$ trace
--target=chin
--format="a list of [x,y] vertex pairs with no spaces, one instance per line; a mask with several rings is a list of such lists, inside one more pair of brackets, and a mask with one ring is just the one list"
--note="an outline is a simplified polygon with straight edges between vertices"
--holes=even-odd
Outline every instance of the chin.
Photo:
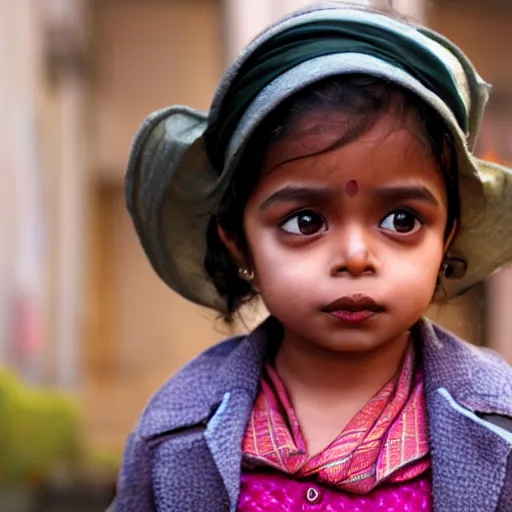
[[344,341],[324,343],[317,343],[325,349],[333,352],[344,353],[358,353],[371,352],[386,344],[386,342],[381,340],[369,339],[366,337],[361,337],[359,340],[357,336],[350,336],[350,338]]
[[317,345],[334,352],[352,352],[356,353],[371,352],[390,344],[394,341],[400,339],[406,330],[389,329],[381,322],[373,322],[371,321],[356,325],[338,325],[338,328],[330,328],[319,330],[314,333],[312,331],[310,340]]

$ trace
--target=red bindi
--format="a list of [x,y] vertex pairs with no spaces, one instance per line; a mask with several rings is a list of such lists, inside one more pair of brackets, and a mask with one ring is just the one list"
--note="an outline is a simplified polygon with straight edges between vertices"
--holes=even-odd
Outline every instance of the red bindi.
[[356,195],[358,191],[358,185],[356,180],[350,180],[346,185],[346,192],[348,196],[352,197]]

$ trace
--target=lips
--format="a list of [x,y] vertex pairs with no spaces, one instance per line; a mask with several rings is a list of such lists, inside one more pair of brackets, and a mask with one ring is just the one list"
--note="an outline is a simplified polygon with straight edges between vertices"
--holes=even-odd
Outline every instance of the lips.
[[384,311],[384,307],[376,302],[371,297],[361,294],[353,294],[355,295],[345,296],[340,298],[327,305],[323,310],[324,312],[329,313],[343,321],[353,323],[358,323],[366,320]]

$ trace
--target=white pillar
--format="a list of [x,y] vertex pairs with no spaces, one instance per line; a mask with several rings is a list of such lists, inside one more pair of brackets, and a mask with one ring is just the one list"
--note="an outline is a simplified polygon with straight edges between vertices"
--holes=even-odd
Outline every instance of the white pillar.
[[43,306],[45,297],[44,268],[44,220],[43,197],[44,185],[38,143],[38,96],[41,84],[41,27],[37,0],[18,0],[14,2],[0,2],[0,109],[2,113],[0,125],[0,362],[14,365],[29,380],[38,380],[41,370],[41,361],[44,339],[44,313]]
[[426,6],[424,0],[393,0],[393,8],[400,13],[413,19],[420,22],[424,22],[426,17]]
[[0,122],[0,258],[0,364],[5,364],[7,357],[7,347],[11,334],[11,317],[10,310],[12,306],[11,301],[14,285],[13,273],[14,269],[14,262],[12,244],[16,244],[17,227],[16,204],[12,191],[15,186],[15,171],[12,160],[13,160],[8,141],[9,127],[4,113],[9,112],[9,106],[12,92],[10,68],[10,48],[12,44],[9,28],[12,18],[12,4],[4,1],[0,6],[0,108],[4,115],[4,121]]
[[[10,246],[15,240],[15,218],[13,221],[13,210],[15,213],[15,203],[11,191],[15,182],[15,172],[13,168],[11,155],[7,144],[9,128],[4,120],[0,125],[0,256],[0,364],[5,364],[7,356],[7,345],[10,334],[10,298],[13,287],[13,260]],[[9,55],[9,26],[11,18],[8,2],[0,3],[0,108],[2,112],[8,111],[10,94],[9,87],[10,82]]]
[[262,30],[268,25],[272,18],[273,2],[269,0],[224,0],[223,6],[225,14],[225,28],[226,40],[225,57],[228,63],[232,62],[243,48]]
[[55,206],[55,235],[53,256],[57,267],[54,307],[54,335],[55,381],[61,387],[71,389],[78,385],[80,378],[80,343],[82,338],[83,316],[82,312],[85,236],[85,201],[87,190],[86,142],[84,125],[86,93],[83,78],[83,59],[85,48],[85,3],[81,0],[46,0],[44,5],[46,22],[50,36],[49,43],[50,58],[48,62],[51,79],[50,85],[56,98],[54,115],[58,129],[54,140],[56,168],[53,179]]

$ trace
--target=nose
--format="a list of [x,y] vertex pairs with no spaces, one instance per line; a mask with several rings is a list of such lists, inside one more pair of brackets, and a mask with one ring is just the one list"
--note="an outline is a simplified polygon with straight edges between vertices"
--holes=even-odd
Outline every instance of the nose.
[[335,243],[336,258],[331,270],[332,276],[349,275],[355,277],[374,274],[376,270],[376,261],[372,253],[368,239],[369,237],[363,228],[357,227],[352,227],[344,230],[340,234]]

